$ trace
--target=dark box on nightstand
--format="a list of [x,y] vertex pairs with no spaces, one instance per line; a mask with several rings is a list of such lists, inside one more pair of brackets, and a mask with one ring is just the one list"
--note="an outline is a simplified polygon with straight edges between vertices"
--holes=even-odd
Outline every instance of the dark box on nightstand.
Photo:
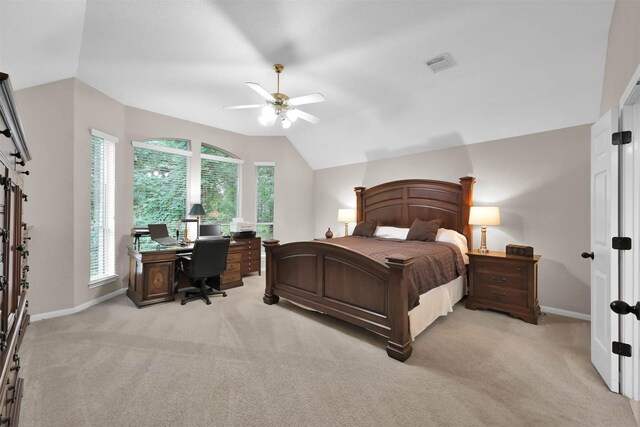
[[533,257],[534,253],[534,248],[530,246],[518,245],[512,244],[508,244],[510,245],[506,245],[506,253],[509,255],[515,255],[520,256]]

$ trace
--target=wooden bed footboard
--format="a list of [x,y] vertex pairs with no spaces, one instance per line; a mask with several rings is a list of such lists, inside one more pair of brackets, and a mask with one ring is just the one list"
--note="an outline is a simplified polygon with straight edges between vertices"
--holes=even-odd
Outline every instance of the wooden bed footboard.
[[386,265],[344,247],[318,241],[297,242],[280,245],[278,240],[271,239],[263,242],[266,252],[266,285],[263,300],[266,304],[276,304],[281,297],[330,315],[388,338],[386,349],[389,356],[400,361],[405,361],[411,354],[412,350],[409,326],[406,269],[413,261],[399,254],[386,257]]

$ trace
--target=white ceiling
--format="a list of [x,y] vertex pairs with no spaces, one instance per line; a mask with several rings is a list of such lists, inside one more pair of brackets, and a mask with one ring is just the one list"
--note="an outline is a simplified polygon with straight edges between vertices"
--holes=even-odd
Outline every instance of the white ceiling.
[[[363,0],[323,1],[97,1],[5,1],[0,2],[0,71],[10,73],[15,90],[74,76],[127,105],[250,135],[286,135],[312,168],[317,169],[538,132],[593,122],[598,118],[609,27],[614,1],[367,1]],[[299,120],[289,130],[259,126],[256,110],[223,110],[224,105],[260,103],[260,97],[243,84],[252,80],[275,93],[275,75],[270,67],[277,62],[285,64],[280,91],[292,97],[321,91],[327,102],[301,108],[323,120],[317,126]],[[448,51],[459,65],[434,75],[424,64],[425,60]]]

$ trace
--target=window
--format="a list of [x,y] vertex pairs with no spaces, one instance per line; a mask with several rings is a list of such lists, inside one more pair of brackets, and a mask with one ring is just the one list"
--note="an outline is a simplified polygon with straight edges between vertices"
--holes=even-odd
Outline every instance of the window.
[[99,131],[91,129],[91,137],[90,206],[90,286],[95,286],[112,281],[115,277],[115,145],[119,139]]
[[256,209],[257,235],[264,239],[269,239],[273,238],[274,208],[274,176],[275,164],[270,162],[256,162],[256,186],[257,190],[256,201]]
[[229,225],[232,218],[240,216],[239,206],[241,182],[241,169],[242,161],[215,147],[202,144],[201,155],[201,202],[207,214],[203,222],[216,221],[221,224],[223,232],[227,234],[230,230]]
[[188,150],[190,141],[174,139],[156,139],[139,142],[134,140],[134,205],[133,220],[134,226],[145,227],[149,224],[166,223],[170,234],[175,236],[176,230],[181,229],[179,221],[186,216],[188,203],[188,194],[189,158],[192,152]]

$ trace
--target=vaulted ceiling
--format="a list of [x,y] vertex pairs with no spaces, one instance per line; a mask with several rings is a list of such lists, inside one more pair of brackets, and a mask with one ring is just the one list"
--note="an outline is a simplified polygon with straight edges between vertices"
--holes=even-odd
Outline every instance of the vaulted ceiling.
[[[598,117],[613,0],[599,1],[399,1],[331,0],[263,1],[99,1],[50,1],[4,0],[0,3],[0,71],[10,73],[15,90],[74,76],[127,105],[249,135],[286,135],[312,168],[316,169],[550,130],[593,122]],[[243,84],[250,80],[275,93],[274,63],[285,64],[280,90],[292,97],[320,91],[327,100],[301,109],[322,118],[317,126],[298,120],[290,129],[260,126],[256,110],[223,110],[224,105],[261,103],[261,98]],[[425,65],[426,59],[448,51],[458,65],[434,75]]]

